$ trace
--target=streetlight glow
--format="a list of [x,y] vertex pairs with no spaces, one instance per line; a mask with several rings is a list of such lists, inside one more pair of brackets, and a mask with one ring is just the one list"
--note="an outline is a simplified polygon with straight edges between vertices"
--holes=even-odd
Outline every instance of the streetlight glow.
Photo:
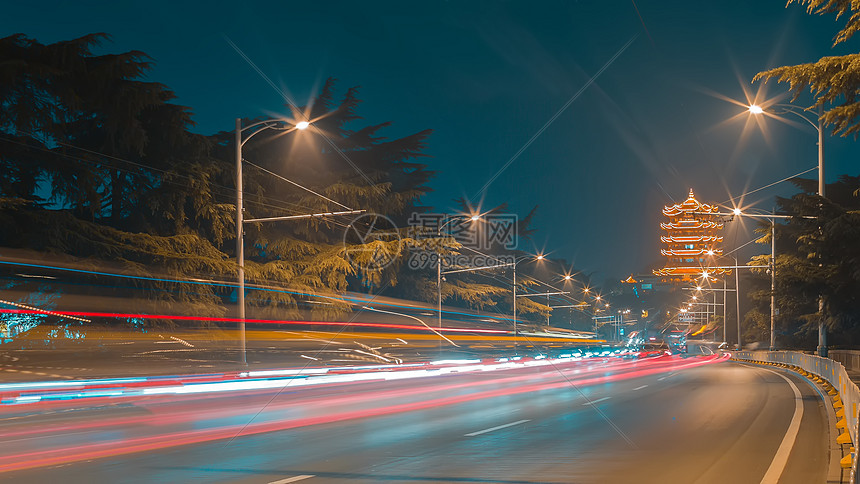
[[537,255],[536,258],[538,260],[542,260],[544,259],[544,255],[540,254],[542,255]]
[[761,114],[763,113],[763,109],[759,105],[753,104],[748,107],[749,112],[753,114]]
[[736,216],[740,216],[742,213],[741,209],[739,208],[734,208],[733,210],[733,214]]
[[310,124],[308,121],[300,121],[294,126],[299,130],[304,130],[308,128]]
[[474,215],[470,217],[471,222],[472,221],[477,221],[481,219],[480,215]]

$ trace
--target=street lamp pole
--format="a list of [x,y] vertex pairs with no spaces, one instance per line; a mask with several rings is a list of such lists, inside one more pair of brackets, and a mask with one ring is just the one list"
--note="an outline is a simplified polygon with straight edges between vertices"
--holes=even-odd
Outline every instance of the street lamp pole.
[[771,247],[770,270],[771,276],[770,327],[770,351],[775,351],[775,317],[776,313],[775,298],[775,272],[776,268],[775,257],[775,219],[771,219]]
[[241,118],[236,118],[235,131],[235,136],[237,191],[237,252],[238,278],[237,301],[239,325],[239,336],[241,343],[241,364],[247,364],[246,351],[245,316],[245,303],[244,298],[245,288],[244,265],[244,246],[243,195],[242,154],[242,122]]
[[[441,269],[442,265],[442,258],[441,254],[437,254],[437,301],[438,323],[440,334],[442,329],[442,273]],[[442,230],[450,223],[457,220],[469,219],[472,221],[476,221],[480,219],[480,215],[476,215],[468,216],[463,215],[457,216],[449,217],[447,221],[437,227],[437,241],[441,241]],[[442,343],[440,339],[440,352],[442,347]]]
[[727,278],[723,276],[723,343],[727,342],[726,341],[726,328],[727,306],[726,302],[727,294]]
[[[236,218],[237,224],[237,277],[238,281],[237,298],[241,360],[242,364],[247,364],[246,349],[245,314],[245,282],[244,259],[244,222],[242,158],[242,147],[251,138],[265,129],[278,129],[285,130],[289,127],[277,128],[283,125],[289,126],[289,122],[284,119],[271,119],[257,122],[243,128],[241,118],[235,118],[235,142],[237,202],[237,214]],[[298,130],[305,130],[311,124],[307,121],[300,121],[293,126]],[[252,132],[243,140],[242,135],[243,131],[259,128]]]
[[[512,304],[513,310],[514,336],[514,343],[516,348],[516,339],[518,335],[517,322],[517,297],[516,290],[517,292],[516,270],[517,264],[520,262],[515,260],[513,267],[513,277],[512,275],[513,283],[513,300]],[[520,260],[525,260],[524,258]]]
[[[818,112],[818,136],[819,180],[818,188],[819,196],[823,199],[825,196],[825,178],[824,155],[824,143],[823,116],[823,108],[820,104]],[[822,295],[819,295],[818,302],[819,330],[818,356],[827,357],[828,352],[827,343],[827,330],[824,324],[824,299]]]
[[[825,180],[824,147],[823,104],[818,106],[818,115],[817,124],[798,111],[799,107],[788,104],[775,104],[779,107],[799,117],[814,127],[818,134],[818,172],[819,176],[818,185],[818,195],[823,199],[825,196]],[[818,329],[819,337],[817,352],[819,356],[826,357],[828,352],[827,343],[827,331],[824,321],[824,299],[822,295],[818,296],[818,307],[819,325]],[[758,115],[764,113],[763,107],[756,105],[750,105],[748,109],[750,113]]]
[[737,328],[737,332],[738,350],[742,349],[741,332],[740,310],[739,301],[739,271],[737,270],[738,262],[737,257],[733,257],[735,262],[736,269],[735,270],[735,281],[736,285],[735,289],[736,297],[736,306]]
[[[524,256],[519,258],[519,260],[515,260],[513,266],[513,314],[514,330],[515,344],[516,346],[516,337],[518,336],[517,319],[517,296],[516,292],[517,288],[516,277],[516,268],[519,263],[532,257],[530,256]],[[542,255],[537,255],[534,259],[541,260],[545,257]]]

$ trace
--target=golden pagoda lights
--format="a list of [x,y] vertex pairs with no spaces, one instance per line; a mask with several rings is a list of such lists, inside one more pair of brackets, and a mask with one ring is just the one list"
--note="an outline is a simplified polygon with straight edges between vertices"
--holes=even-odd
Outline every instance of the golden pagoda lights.
[[722,250],[719,246],[724,239],[720,234],[724,225],[719,219],[719,207],[702,203],[695,198],[692,188],[686,201],[680,203],[664,207],[662,213],[669,221],[661,223],[661,228],[667,232],[660,238],[665,246],[660,253],[666,257],[665,267],[652,272],[668,282],[693,282],[700,278],[707,279],[714,276],[729,273],[730,270],[715,267],[713,257],[722,255]]

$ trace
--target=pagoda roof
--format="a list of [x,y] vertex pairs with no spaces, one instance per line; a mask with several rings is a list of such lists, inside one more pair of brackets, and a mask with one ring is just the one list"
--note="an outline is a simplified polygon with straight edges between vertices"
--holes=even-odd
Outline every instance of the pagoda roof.
[[710,235],[689,235],[685,236],[679,235],[672,235],[670,236],[661,236],[661,241],[667,243],[687,243],[710,242],[722,242],[723,238],[722,236]]
[[731,269],[717,268],[712,268],[696,266],[675,266],[673,267],[666,267],[652,271],[655,275],[662,276],[666,276],[701,275],[705,270],[709,275],[726,274],[731,273]]
[[710,229],[721,229],[724,224],[711,221],[704,222],[697,220],[682,220],[675,223],[661,223],[661,228],[668,230],[687,230]]
[[668,217],[676,217],[683,214],[689,214],[693,212],[706,212],[715,213],[719,211],[719,208],[715,205],[704,204],[698,201],[695,197],[692,188],[690,191],[688,198],[682,203],[664,207],[663,214]]
[[[722,255],[722,249],[665,249],[661,249],[661,254],[667,256],[689,256],[712,255]],[[712,251],[712,254],[708,254],[708,250]]]

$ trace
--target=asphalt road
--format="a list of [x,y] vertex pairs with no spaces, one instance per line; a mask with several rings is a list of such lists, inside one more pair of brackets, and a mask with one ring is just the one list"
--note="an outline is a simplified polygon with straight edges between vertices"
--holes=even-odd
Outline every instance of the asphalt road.
[[[0,421],[0,471],[0,480],[15,482],[240,482],[247,483],[328,482],[605,483],[609,482],[674,483],[760,483],[769,471],[780,483],[826,483],[828,422],[820,396],[804,379],[789,373],[719,359],[665,357],[640,361],[595,360],[531,368],[337,384],[238,393],[156,396],[130,400],[6,408]],[[787,377],[802,395],[798,400]],[[797,421],[797,401],[802,413]]]

